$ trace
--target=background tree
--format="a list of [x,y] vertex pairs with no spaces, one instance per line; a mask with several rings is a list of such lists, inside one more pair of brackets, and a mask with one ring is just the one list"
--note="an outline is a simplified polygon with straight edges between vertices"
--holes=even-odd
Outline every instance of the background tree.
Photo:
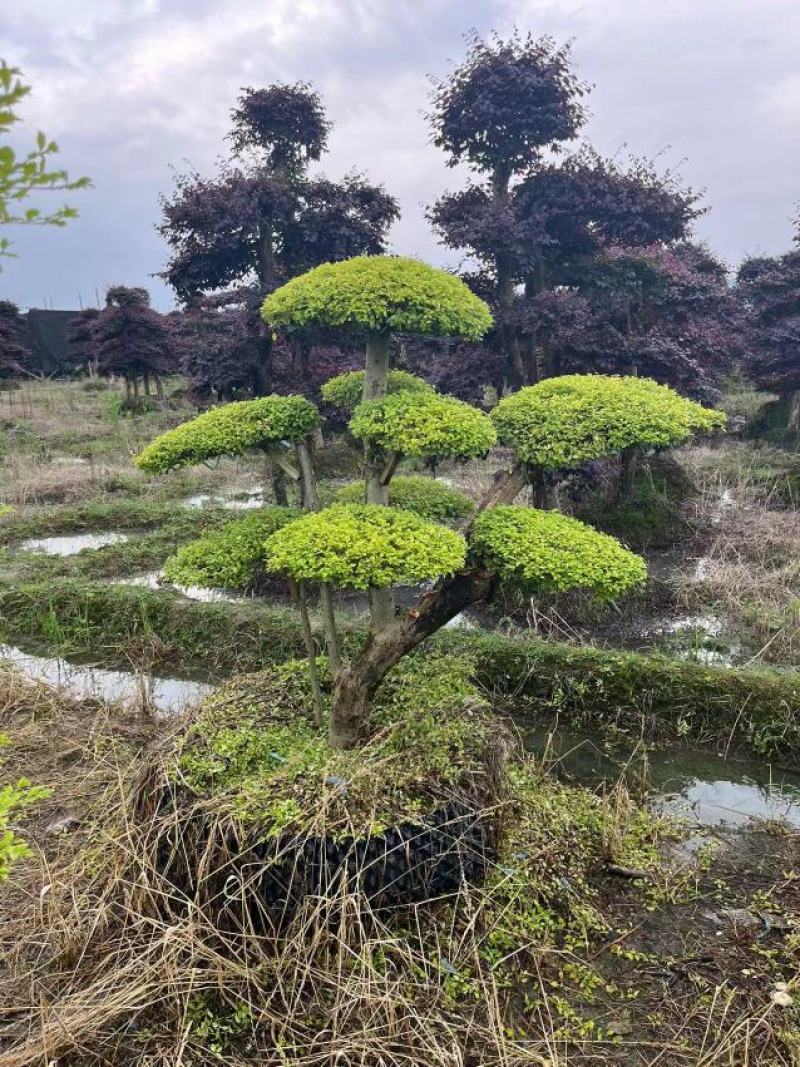
[[144,385],[145,394],[149,396],[151,380],[155,383],[159,398],[164,398],[162,376],[178,370],[178,352],[175,339],[164,316],[152,309],[147,291],[141,288],[113,286],[107,290],[106,304],[91,326],[92,346],[96,345],[98,370],[102,374],[118,374],[124,379],[126,390],[126,403],[135,407],[140,401],[140,380]]
[[[388,228],[398,215],[397,203],[382,187],[371,185],[360,175],[351,173],[338,182],[308,175],[309,164],[322,158],[330,128],[319,95],[306,83],[244,89],[232,114],[234,160],[222,166],[216,178],[207,181],[194,172],[179,177],[173,197],[161,200],[164,220],[159,230],[173,251],[163,276],[183,302],[192,306],[208,295],[235,287],[241,297],[240,308],[247,319],[248,348],[235,347],[251,369],[253,391],[265,395],[273,386],[272,360],[273,333],[263,325],[257,310],[266,295],[283,282],[316,264],[384,250]],[[308,371],[308,350],[315,340],[298,331],[288,340],[301,373]],[[207,377],[200,368],[198,379]]]
[[787,413],[786,429],[794,433],[800,432],[800,250],[775,257],[756,257],[746,260],[738,270],[737,291],[747,312],[747,370],[761,387],[778,393]]
[[554,373],[548,330],[552,331],[552,306],[540,304],[541,294],[579,285],[587,260],[610,244],[643,245],[686,238],[691,221],[699,214],[696,194],[682,189],[672,173],[660,175],[648,162],[633,160],[626,170],[585,148],[557,163],[551,160],[577,135],[586,117],[581,100],[588,90],[571,72],[568,47],[558,48],[551,39],[522,38],[516,34],[509,40],[472,38],[466,61],[435,92],[431,119],[435,142],[449,154],[448,164],[469,163],[482,179],[460,192],[441,197],[428,215],[446,245],[467,251],[480,268],[474,279],[494,310],[496,333],[490,340],[503,354],[506,380],[517,387]]
[[68,339],[75,367],[88,370],[90,376],[94,378],[98,373],[99,349],[98,345],[97,328],[100,310],[96,308],[89,307],[81,311],[69,324]]
[[[20,157],[5,140],[11,129],[20,119],[15,108],[31,92],[31,87],[22,83],[20,70],[0,59],[0,226],[14,224],[63,226],[78,214],[73,207],[64,206],[53,211],[43,211],[37,207],[22,208],[22,203],[35,193],[69,191],[89,187],[89,178],[70,179],[66,170],[48,170],[50,160],[58,151],[58,145],[39,130],[35,147]],[[0,236],[0,256],[9,254],[9,241]]]
[[19,375],[26,365],[31,355],[27,342],[26,336],[25,323],[16,304],[6,300],[0,300],[0,376],[8,378]]

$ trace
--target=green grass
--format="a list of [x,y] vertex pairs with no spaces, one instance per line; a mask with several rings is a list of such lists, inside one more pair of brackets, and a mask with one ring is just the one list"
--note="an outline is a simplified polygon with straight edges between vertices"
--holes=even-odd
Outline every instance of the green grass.
[[[645,655],[543,641],[447,630],[441,632],[425,647],[475,656],[478,684],[504,699],[595,726],[622,728],[655,737],[689,739],[703,744],[743,746],[768,756],[800,757],[800,675],[766,669],[750,670],[715,668],[654,655]],[[238,672],[258,670],[303,655],[301,625],[292,609],[249,602],[238,604],[192,602],[170,592],[61,579],[35,584],[0,587],[0,614],[3,639],[43,641],[51,647],[124,663],[147,647],[152,666],[169,666],[184,672],[200,669],[222,678]],[[353,653],[365,635],[354,623],[342,622],[345,649]]]

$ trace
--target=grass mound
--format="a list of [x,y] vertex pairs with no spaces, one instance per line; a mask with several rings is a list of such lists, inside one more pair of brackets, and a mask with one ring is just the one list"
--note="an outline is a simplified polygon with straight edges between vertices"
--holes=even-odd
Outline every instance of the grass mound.
[[[167,763],[167,776],[190,791],[206,808],[254,828],[265,838],[318,832],[330,836],[364,837],[378,834],[398,822],[427,815],[458,794],[486,800],[492,793],[491,760],[497,749],[497,725],[478,700],[471,678],[475,668],[470,656],[433,656],[399,664],[382,690],[376,706],[374,736],[364,748],[345,752],[332,751],[327,742],[327,726],[315,727],[307,664],[294,660],[263,672],[235,679],[208,698]],[[328,698],[331,680],[324,661],[319,662]]]

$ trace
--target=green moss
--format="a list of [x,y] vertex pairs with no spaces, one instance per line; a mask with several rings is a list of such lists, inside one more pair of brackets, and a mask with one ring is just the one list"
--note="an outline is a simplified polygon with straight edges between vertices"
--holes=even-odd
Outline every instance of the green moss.
[[445,397],[435,393],[426,394],[401,392],[359,405],[349,425],[353,436],[387,452],[396,451],[406,456],[439,459],[455,458],[462,459],[484,455],[496,441],[497,436],[489,418],[471,405],[452,397]]
[[[301,661],[288,662],[261,673],[238,678],[208,698],[181,744],[177,759],[180,777],[195,793],[232,812],[241,822],[257,824],[263,836],[306,831],[323,818],[326,834],[346,833],[355,837],[379,831],[381,827],[435,810],[446,794],[464,785],[473,774],[484,773],[496,730],[490,718],[479,710],[456,710],[466,695],[474,696],[474,664],[468,656],[411,656],[393,670],[376,703],[373,739],[362,749],[345,753],[329,748],[327,729],[314,727],[307,665]],[[318,665],[328,701],[332,681],[324,659]]]
[[319,324],[330,327],[354,326],[381,333],[400,332],[459,336],[477,341],[492,326],[492,317],[487,305],[472,293],[459,278],[416,260],[389,256],[362,256],[341,262],[324,264],[290,281],[268,296],[262,308],[263,320],[274,326]]
[[253,448],[266,448],[277,445],[283,440],[297,441],[308,435],[318,424],[319,416],[316,407],[303,397],[273,395],[252,400],[230,403],[211,410],[163,434],[146,447],[135,459],[136,466],[149,473],[156,474],[226,455],[240,455]]
[[[425,519],[435,522],[445,522],[457,520],[464,517],[474,510],[475,505],[471,499],[441,482],[424,476],[400,476],[392,479],[389,488],[389,506],[413,512]],[[336,493],[336,501],[340,503],[362,503],[365,497],[365,489],[363,481],[341,487]]]
[[481,564],[497,573],[502,580],[533,591],[562,591],[577,588],[590,590],[601,599],[613,599],[645,581],[647,574],[645,562],[625,549],[614,539],[560,513],[504,504],[479,514],[472,531],[469,551]]
[[724,428],[726,419],[724,413],[708,409],[684,398],[668,387],[645,378],[595,375],[569,375],[550,379],[520,391],[500,401],[491,414],[501,439],[522,461],[552,470],[575,467],[633,446],[657,448],[670,447],[686,441],[694,433]]
[[166,577],[171,581],[184,585],[217,588],[242,588],[252,583],[264,567],[266,538],[299,516],[300,512],[290,508],[268,507],[252,513],[181,547],[176,554],[167,560],[164,569]]
[[454,572],[463,565],[466,553],[466,543],[460,535],[440,525],[428,522],[412,512],[376,505],[346,505],[340,504],[306,516],[282,528],[267,539],[267,565],[272,571],[302,580],[325,581],[340,587],[362,589],[412,583]]
[[[325,382],[321,388],[321,395],[326,402],[347,411],[353,411],[362,401],[365,371],[353,371],[338,375]],[[403,391],[419,393],[435,393],[433,386],[417,376],[402,370],[390,370],[387,391],[390,395]]]

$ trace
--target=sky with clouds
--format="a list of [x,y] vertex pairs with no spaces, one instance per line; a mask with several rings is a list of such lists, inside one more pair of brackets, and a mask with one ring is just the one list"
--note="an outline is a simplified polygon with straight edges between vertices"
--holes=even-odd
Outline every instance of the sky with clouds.
[[19,258],[3,261],[0,295],[26,306],[75,307],[94,303],[108,284],[148,285],[159,308],[172,306],[171,294],[153,275],[165,265],[166,249],[156,230],[160,192],[170,192],[175,168],[211,173],[224,148],[230,109],[241,86],[309,80],[320,90],[335,128],[320,169],[334,177],[355,167],[399,197],[403,215],[392,231],[392,251],[418,255],[440,265],[455,265],[458,257],[438,245],[424,218],[425,205],[465,180],[429,142],[425,115],[430,75],[441,77],[464,55],[464,31],[507,33],[512,27],[573,41],[574,64],[579,77],[594,84],[585,136],[605,155],[647,155],[704,191],[709,213],[697,223],[696,233],[733,266],[747,254],[780,252],[790,245],[800,187],[800,0],[3,0],[0,16],[0,57],[22,68],[35,89],[21,110],[29,137],[40,127],[59,141],[63,165],[93,178],[95,188],[71,195],[81,217],[63,230],[17,228],[8,232]]

